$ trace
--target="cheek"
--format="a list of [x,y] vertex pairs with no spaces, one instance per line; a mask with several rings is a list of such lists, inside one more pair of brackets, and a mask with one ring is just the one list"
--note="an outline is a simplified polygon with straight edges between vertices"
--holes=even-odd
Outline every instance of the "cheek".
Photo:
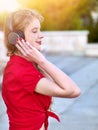
[[31,43],[32,41],[33,43],[36,39],[36,37],[35,36],[31,34],[27,34],[25,37],[25,40]]

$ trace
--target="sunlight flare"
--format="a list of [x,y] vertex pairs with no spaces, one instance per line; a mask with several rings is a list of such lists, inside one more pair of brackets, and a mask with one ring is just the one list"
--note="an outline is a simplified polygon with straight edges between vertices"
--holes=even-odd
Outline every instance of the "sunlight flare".
[[18,8],[19,8],[20,5],[19,4],[16,0],[7,0],[9,1],[5,0],[0,0],[0,12],[7,12],[5,11],[9,12],[13,11]]

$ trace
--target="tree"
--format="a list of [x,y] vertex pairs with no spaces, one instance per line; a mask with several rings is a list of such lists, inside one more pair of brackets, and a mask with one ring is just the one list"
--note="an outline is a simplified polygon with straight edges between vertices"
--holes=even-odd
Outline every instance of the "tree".
[[23,0],[17,0],[25,6],[31,8],[35,8],[40,11],[45,18],[45,20],[42,26],[42,29],[45,30],[78,30],[83,29],[86,27],[84,26],[87,21],[87,18],[88,20],[90,16],[90,12],[95,5],[95,2],[96,0],[65,0],[46,0],[41,0],[32,1],[28,0],[21,1]]

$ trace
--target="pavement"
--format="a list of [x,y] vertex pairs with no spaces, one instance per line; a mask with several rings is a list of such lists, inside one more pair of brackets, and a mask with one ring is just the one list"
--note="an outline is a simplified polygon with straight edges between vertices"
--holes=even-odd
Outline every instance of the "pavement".
[[[98,130],[98,68],[98,58],[96,57],[77,56],[61,54],[46,54],[47,59],[49,60],[71,77],[77,84],[80,88],[81,90],[81,94],[79,97],[71,99],[65,98],[53,98],[53,101],[52,110],[59,115],[61,121],[58,123],[55,119],[51,118],[49,118],[49,130]],[[1,94],[0,97],[0,130],[8,130],[8,119],[5,111],[6,109],[5,105],[2,99]]]

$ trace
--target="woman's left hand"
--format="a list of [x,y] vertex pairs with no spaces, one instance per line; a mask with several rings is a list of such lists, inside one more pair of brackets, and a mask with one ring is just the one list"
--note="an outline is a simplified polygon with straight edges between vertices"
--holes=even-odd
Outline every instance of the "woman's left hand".
[[18,38],[15,45],[17,48],[21,53],[24,58],[32,62],[34,62],[38,64],[42,62],[44,59],[45,61],[45,58],[40,51],[39,51],[28,42],[23,39],[19,38],[19,40]]

